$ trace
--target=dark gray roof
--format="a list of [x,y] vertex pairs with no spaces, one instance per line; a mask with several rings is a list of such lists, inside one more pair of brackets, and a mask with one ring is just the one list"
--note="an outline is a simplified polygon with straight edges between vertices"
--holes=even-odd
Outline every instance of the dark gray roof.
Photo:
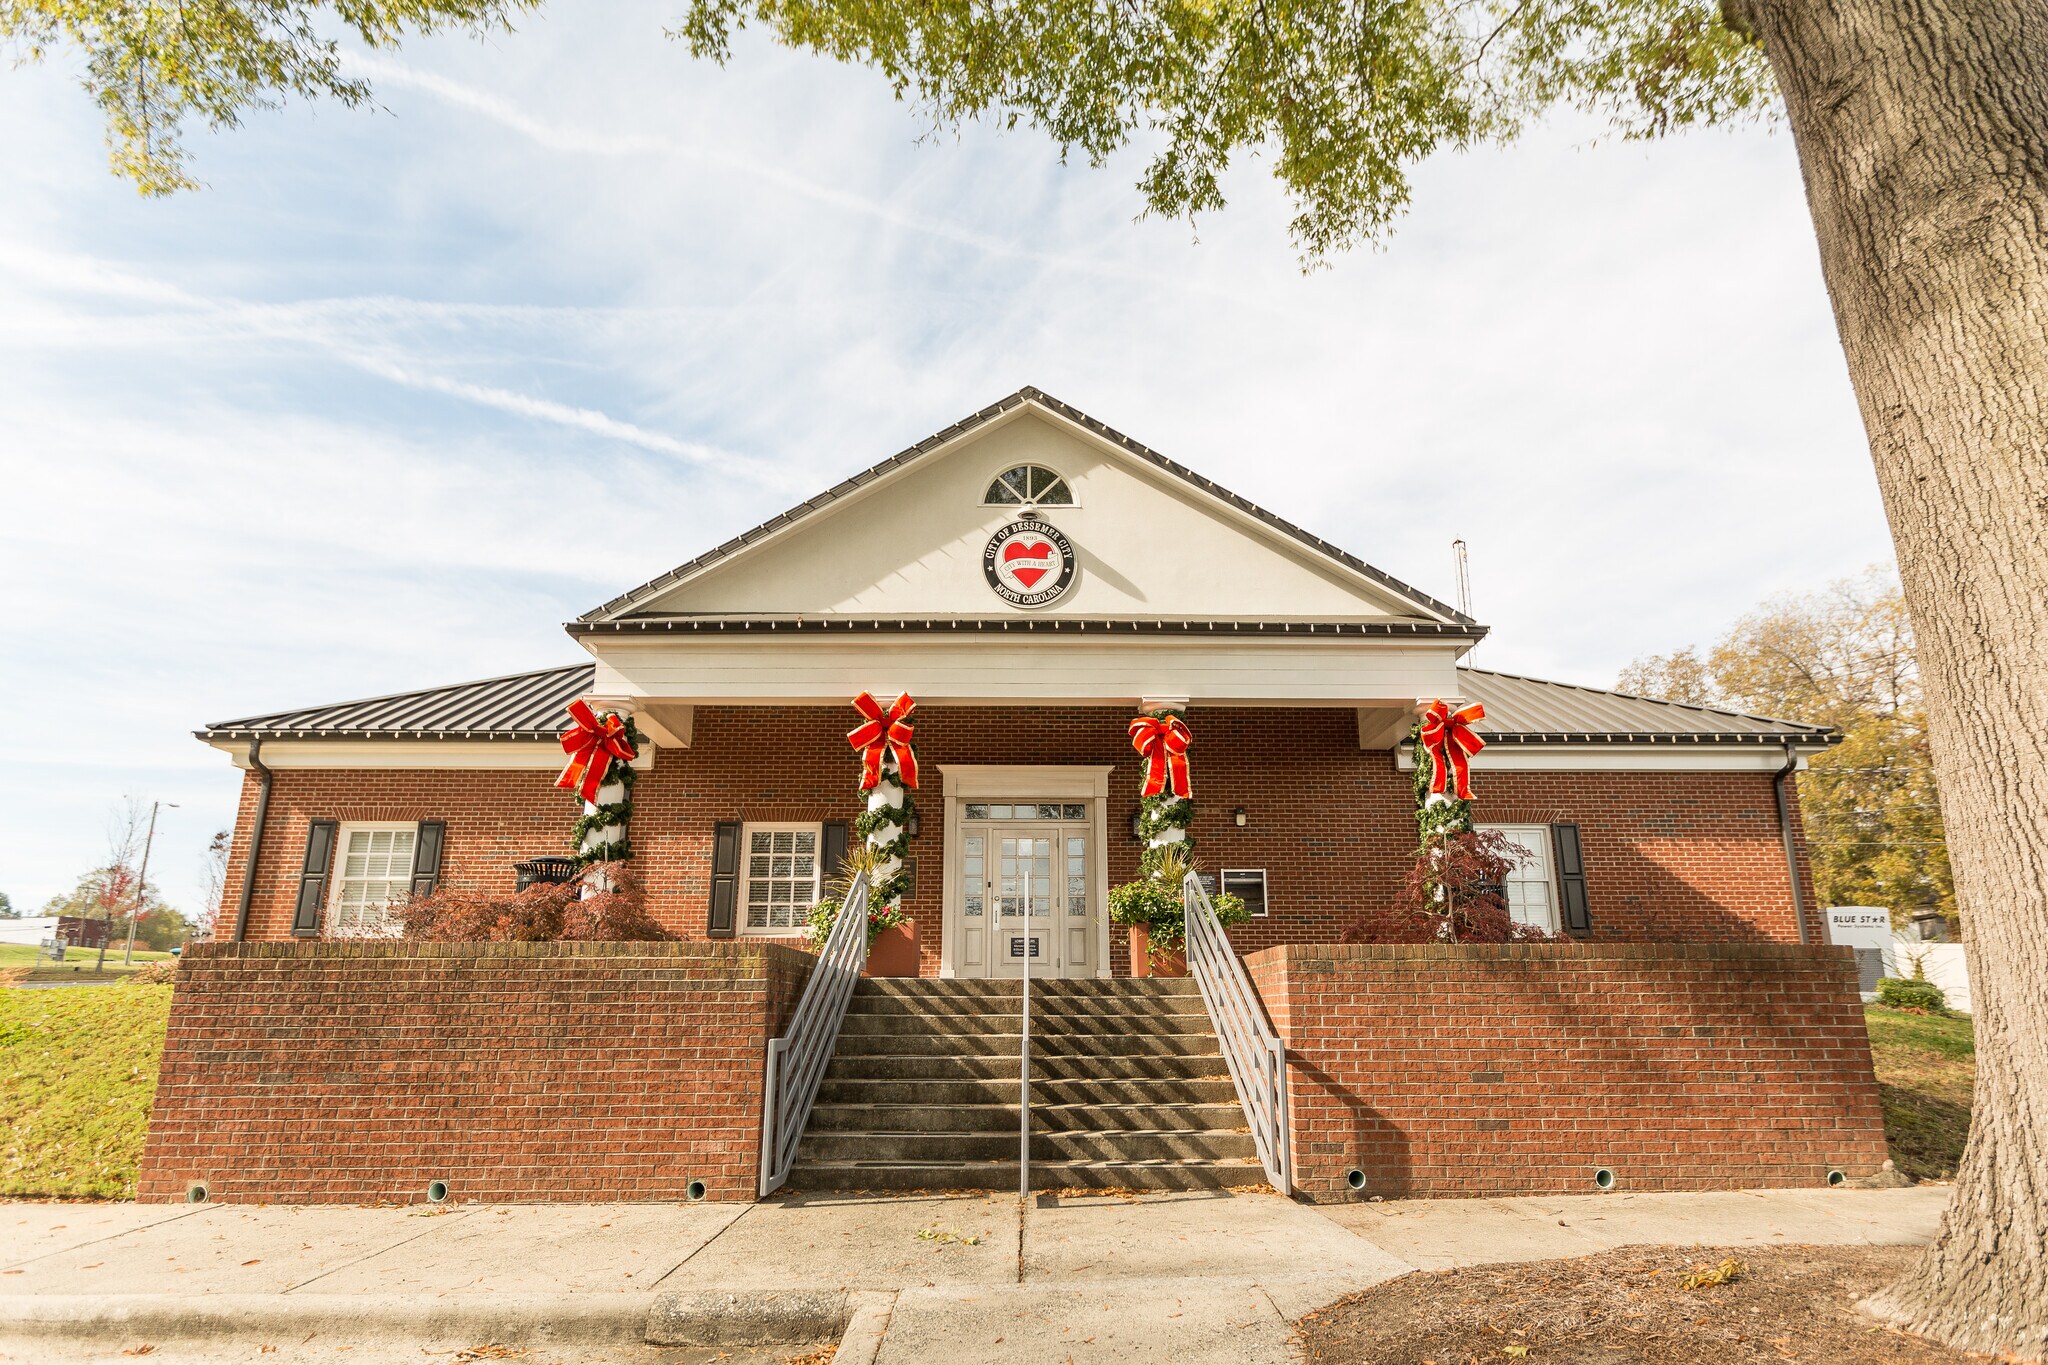
[[1025,404],[1034,403],[1066,419],[1260,521],[1314,551],[1375,582],[1427,612],[1483,635],[1485,629],[1461,612],[1371,566],[1351,554],[1293,524],[1034,387],[1028,386],[965,418],[699,556],[611,600],[578,618],[571,630],[615,616],[650,595],[733,554],[764,537],[820,511],[842,497]]
[[1484,704],[1487,715],[1473,728],[1490,743],[1523,744],[1583,742],[1616,743],[1742,743],[1781,744],[1789,739],[1813,743],[1834,743],[1841,737],[1828,727],[1775,719],[1472,668],[1460,668],[1468,699]]
[[[566,706],[593,686],[594,664],[575,665],[216,723],[196,732],[203,740],[224,741],[260,738],[362,738],[554,740],[567,723]],[[1475,669],[1460,669],[1467,696],[1486,705],[1487,718],[1475,728],[1491,743],[1518,744],[1569,743],[1832,743],[1840,736],[1826,728]]]
[[245,740],[255,738],[556,739],[567,724],[566,706],[591,688],[596,666],[585,662],[543,670],[214,723],[195,733],[205,740]]

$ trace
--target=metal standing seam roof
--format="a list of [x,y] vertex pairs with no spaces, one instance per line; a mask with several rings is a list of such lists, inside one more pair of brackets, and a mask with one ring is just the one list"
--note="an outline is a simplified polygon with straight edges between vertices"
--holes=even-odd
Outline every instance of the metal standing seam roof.
[[1187,468],[1035,387],[1027,386],[699,556],[607,602],[570,623],[572,633],[621,614],[646,597],[728,557],[754,543],[825,508],[850,493],[1027,403],[1038,405],[1252,517],[1310,549],[1452,623],[1483,634],[1484,630],[1473,618],[1370,565],[1355,556]]
[[1840,741],[1840,734],[1829,727],[1776,719],[1461,666],[1467,699],[1484,704],[1487,716],[1472,728],[1490,743],[1523,744],[1586,742],[1607,743],[1738,743],[1781,744],[1789,740],[1829,744]]
[[[591,690],[595,665],[575,664],[532,672],[214,723],[196,732],[204,740],[298,739],[555,740],[567,723],[567,704]],[[1474,728],[1491,743],[1679,743],[1830,744],[1841,737],[1826,727],[1764,718],[1477,669],[1460,668],[1466,696],[1487,706],[1487,718]]]

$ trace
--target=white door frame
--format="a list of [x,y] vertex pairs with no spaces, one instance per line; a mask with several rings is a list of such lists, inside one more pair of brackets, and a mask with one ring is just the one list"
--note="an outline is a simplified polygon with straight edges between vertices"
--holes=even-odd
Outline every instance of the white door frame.
[[1089,893],[1095,921],[1097,977],[1111,977],[1110,930],[1107,908],[1107,796],[1112,765],[979,765],[939,764],[945,795],[943,854],[942,938],[939,977],[949,978],[957,976],[956,950],[964,929],[959,863],[966,802],[972,800],[1059,798],[1088,801],[1090,808],[1088,823],[1093,843]]

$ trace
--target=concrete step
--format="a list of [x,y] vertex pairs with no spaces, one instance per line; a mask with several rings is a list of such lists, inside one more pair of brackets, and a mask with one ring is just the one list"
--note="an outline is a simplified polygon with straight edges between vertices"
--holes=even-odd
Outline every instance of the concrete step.
[[[787,1188],[798,1191],[1017,1190],[1019,1182],[1019,1165],[1014,1159],[1006,1161],[903,1163],[858,1161],[823,1163],[800,1162],[793,1171]],[[1038,1191],[1074,1189],[1125,1189],[1170,1190],[1255,1187],[1268,1184],[1262,1167],[1255,1160],[1131,1162],[1089,1161],[1032,1162],[1031,1188]]]
[[[856,984],[853,999],[884,997],[923,999],[1020,997],[1023,983],[1014,981],[920,978],[863,978]],[[1200,998],[1198,985],[1190,978],[1107,979],[1033,980],[1032,989],[1034,999],[1070,998],[1095,999],[1121,996],[1132,999],[1175,997]]]
[[[834,1056],[849,1058],[869,1056],[918,1057],[922,1056],[995,1055],[1019,1056],[1024,1037],[1018,1032],[963,1033],[959,1034],[849,1032],[841,1029]],[[1032,1031],[1033,1057],[1144,1057],[1220,1055],[1220,1046],[1213,1033],[1192,1035],[1052,1033]]]
[[[966,1055],[856,1055],[837,1052],[826,1070],[826,1080],[940,1080],[1009,1079],[1013,1084],[1019,1079],[1020,1059],[1015,1053],[992,1056]],[[1228,1076],[1227,1066],[1221,1055],[1093,1056],[1033,1056],[1033,1077],[1055,1080],[1185,1079]]]
[[[1006,1159],[1015,1155],[1020,1136],[1016,1131],[964,1132],[847,1132],[812,1128],[806,1132],[797,1155],[800,1162],[886,1161],[923,1163]],[[1238,1159],[1255,1155],[1249,1133],[1176,1131],[1077,1132],[1034,1132],[1031,1137],[1033,1161],[1164,1161]]]
[[[1100,1007],[1079,1007],[1063,1002],[1033,1002],[1032,1019],[1035,1030],[1041,1027],[1062,1031],[1105,1034],[1151,1032],[1209,1032],[1213,1026],[1206,1010],[1176,1008],[1187,1002],[1169,1000],[1150,1006],[1124,1007],[1131,1002],[1115,1001]],[[1022,1016],[1018,1009],[934,1008],[920,1002],[889,999],[877,999],[850,1006],[843,1022],[842,1032],[943,1032],[1016,1030]]]
[[[928,1017],[896,1017],[892,1015],[847,1015],[840,1025],[840,1048],[867,1050],[874,1040],[896,1040],[900,1038],[940,1038],[976,1041],[970,1052],[988,1052],[982,1044],[991,1038],[1018,1038],[1020,1023],[1015,1015],[975,1015]],[[1217,1035],[1208,1023],[1208,1015],[1177,1016],[1146,1020],[1134,1015],[1057,1015],[1048,1018],[1033,1011],[1029,1021],[1033,1040],[1097,1039],[1110,1051],[1123,1041],[1150,1038],[1177,1038],[1208,1041],[1204,1053],[1217,1051]]]
[[[1163,1106],[1226,1104],[1237,1110],[1234,1087],[1226,1074],[1217,1077],[1117,1079],[1049,1079],[1035,1074],[1032,1084],[1034,1110],[1043,1105],[1076,1104]],[[1007,1078],[899,1080],[825,1077],[818,1090],[817,1105],[867,1106],[885,1104],[930,1106],[1015,1105],[1019,1083],[1013,1067]]]
[[[807,1132],[962,1133],[1018,1133],[1020,1116],[1013,1084],[1006,1102],[951,1103],[923,1101],[875,1103],[819,1101],[812,1109]],[[1040,1103],[1034,1098],[1032,1117],[1034,1131],[1059,1132],[1232,1131],[1245,1125],[1241,1108],[1236,1102],[1186,1103]]]

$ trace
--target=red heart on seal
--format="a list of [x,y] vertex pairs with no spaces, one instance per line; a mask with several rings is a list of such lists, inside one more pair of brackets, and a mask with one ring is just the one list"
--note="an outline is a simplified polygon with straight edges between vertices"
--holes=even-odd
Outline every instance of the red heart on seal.
[[[1009,573],[1028,590],[1051,571],[1055,553],[1050,545],[1042,541],[1028,542],[1014,538],[1004,547],[1002,558]],[[1016,566],[1013,562],[1021,559],[1037,561],[1035,566]]]

